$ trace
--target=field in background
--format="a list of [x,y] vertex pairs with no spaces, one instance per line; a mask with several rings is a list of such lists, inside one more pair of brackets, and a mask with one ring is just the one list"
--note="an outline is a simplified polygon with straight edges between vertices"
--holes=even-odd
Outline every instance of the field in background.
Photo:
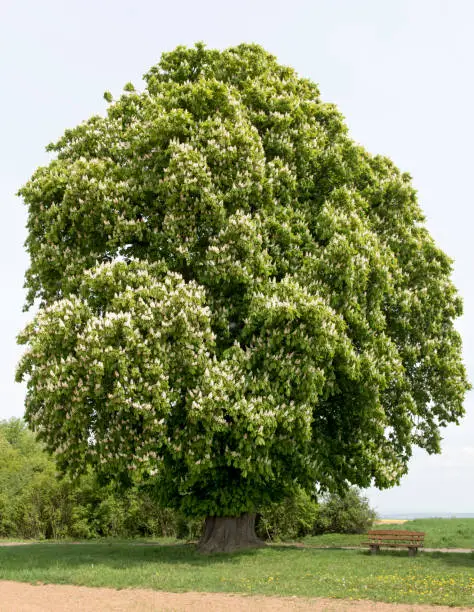
[[[398,529],[414,531],[423,531],[426,533],[425,540],[425,547],[430,548],[459,548],[474,549],[474,519],[470,518],[464,519],[453,519],[418,519],[406,521],[400,524],[395,524],[385,525],[387,529]],[[357,546],[366,540],[366,535],[325,534],[320,536],[311,536],[301,539],[305,543],[314,546]],[[383,528],[384,526],[374,524],[374,528]]]

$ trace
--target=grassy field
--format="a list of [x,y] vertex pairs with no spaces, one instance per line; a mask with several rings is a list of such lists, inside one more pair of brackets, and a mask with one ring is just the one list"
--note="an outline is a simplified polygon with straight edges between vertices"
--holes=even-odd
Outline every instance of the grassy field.
[[[474,548],[474,519],[417,519],[398,525],[375,525],[374,528],[379,529],[400,529],[425,532],[425,547],[432,548],[466,548],[470,549]],[[316,546],[354,546],[358,545],[366,540],[366,535],[325,534],[321,536],[315,536],[303,538],[303,542],[309,545]]]
[[406,551],[385,552],[371,557],[366,551],[346,550],[322,550],[275,545],[264,549],[231,555],[219,555],[204,557],[196,553],[193,544],[163,545],[139,545],[135,543],[101,542],[78,543],[40,543],[17,546],[0,547],[0,579],[33,582],[102,586],[119,588],[139,587],[170,591],[244,592],[249,594],[313,596],[378,600],[391,602],[424,603],[474,606],[474,556],[470,554],[423,553],[414,558],[409,558]]

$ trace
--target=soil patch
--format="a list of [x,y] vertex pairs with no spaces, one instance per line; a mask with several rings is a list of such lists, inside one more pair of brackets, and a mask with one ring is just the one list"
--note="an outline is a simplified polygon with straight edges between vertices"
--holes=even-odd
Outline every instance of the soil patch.
[[379,519],[374,521],[374,524],[379,525],[399,524],[403,524],[409,521],[407,520],[409,519]]
[[121,590],[64,585],[38,584],[34,585],[9,581],[0,581],[0,612],[100,612],[139,612],[172,611],[181,612],[188,611],[237,612],[256,611],[260,612],[281,611],[309,611],[340,612],[344,611],[369,612],[457,612],[470,610],[467,608],[457,608],[441,606],[394,604],[366,601],[353,601],[333,599],[308,599],[293,597],[277,597],[251,596],[215,593],[172,593],[138,589],[127,589]]

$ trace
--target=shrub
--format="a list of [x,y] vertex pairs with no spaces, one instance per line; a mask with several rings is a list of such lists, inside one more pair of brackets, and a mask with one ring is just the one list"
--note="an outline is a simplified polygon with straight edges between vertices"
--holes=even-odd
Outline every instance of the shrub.
[[265,539],[277,540],[285,538],[291,539],[303,537],[312,533],[315,521],[318,514],[318,506],[315,500],[311,498],[309,494],[302,490],[298,490],[293,497],[288,498],[281,502],[270,504],[261,510],[256,523],[256,532],[259,537]]
[[328,496],[323,499],[318,508],[317,516],[313,526],[313,534],[316,535],[324,533],[344,533],[351,534],[364,533],[371,527],[376,515],[375,511],[371,509],[367,498],[362,496],[359,490],[351,487],[348,491],[342,494],[333,494]]

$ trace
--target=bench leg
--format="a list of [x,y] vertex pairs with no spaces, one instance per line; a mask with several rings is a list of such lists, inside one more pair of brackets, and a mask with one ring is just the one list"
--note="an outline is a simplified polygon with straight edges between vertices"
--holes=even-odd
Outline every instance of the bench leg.
[[373,555],[377,554],[377,553],[379,550],[379,545],[370,545],[370,553]]
[[412,547],[408,549],[408,556],[410,557],[412,557],[416,556],[417,552],[417,548],[414,548]]

